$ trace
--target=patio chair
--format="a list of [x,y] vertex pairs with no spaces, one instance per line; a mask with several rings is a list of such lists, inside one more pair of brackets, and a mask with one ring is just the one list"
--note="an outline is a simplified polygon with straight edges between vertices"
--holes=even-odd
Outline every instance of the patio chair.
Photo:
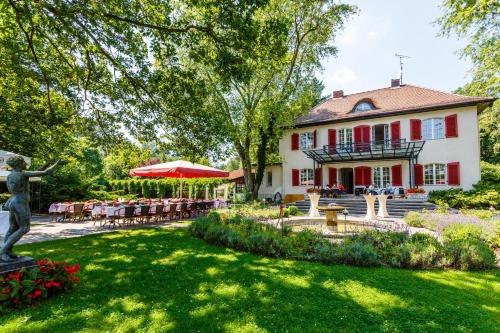
[[108,226],[110,229],[112,224],[115,228],[116,225],[121,226],[120,221],[121,218],[124,214],[124,208],[126,207],[122,207],[114,210],[113,214],[107,217],[106,222],[101,226],[106,226],[104,225],[108,224]]
[[157,223],[162,221],[164,206],[163,204],[159,204],[155,206],[154,217],[154,221]]
[[135,219],[135,206],[126,206],[122,208],[124,210],[123,214],[122,219],[124,225],[129,224],[127,225],[132,225]]
[[138,214],[136,212],[135,217],[138,223],[143,224],[148,222],[150,217],[149,215],[150,207],[149,205],[141,205],[140,208],[140,210]]
[[82,212],[82,217],[84,221],[87,217],[89,218],[92,218],[92,212],[94,205],[94,203],[85,203]]
[[62,220],[64,222],[67,220],[71,222],[76,222],[77,220],[81,220],[83,215],[82,215],[84,204],[74,204],[67,207],[66,207]]
[[177,214],[179,217],[180,218],[186,217],[187,214],[189,217],[189,211],[188,213],[187,208],[188,204],[186,202],[182,202],[179,207],[179,205],[178,204],[178,209]]

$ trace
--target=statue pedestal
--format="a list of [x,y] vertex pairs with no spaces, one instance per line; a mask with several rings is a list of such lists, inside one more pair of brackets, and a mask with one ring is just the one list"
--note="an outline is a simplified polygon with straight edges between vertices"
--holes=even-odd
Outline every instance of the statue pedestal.
[[376,198],[376,196],[374,195],[363,195],[364,199],[365,198],[367,206],[367,212],[364,219],[366,221],[371,221],[376,220],[375,208],[374,206]]
[[34,259],[30,257],[24,256],[22,256],[12,261],[6,262],[0,261],[0,276],[5,274],[12,273],[18,271],[22,268],[26,267],[27,268],[35,267],[37,265]]
[[379,205],[379,207],[377,215],[378,217],[383,218],[389,217],[386,204],[388,195],[378,195]]
[[308,216],[311,217],[320,217],[320,214],[318,210],[318,202],[319,204],[320,195],[315,193],[310,193],[312,194],[309,194],[310,203],[310,207]]

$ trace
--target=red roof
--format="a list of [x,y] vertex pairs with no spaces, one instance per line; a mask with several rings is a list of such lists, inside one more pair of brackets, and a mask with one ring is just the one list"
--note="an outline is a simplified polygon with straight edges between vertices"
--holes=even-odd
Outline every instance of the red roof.
[[[491,103],[496,99],[491,97],[474,97],[466,96],[410,85],[404,85],[400,86],[384,88],[376,90],[352,94],[337,98],[331,98],[313,108],[306,114],[298,118],[295,122],[297,126],[306,126],[326,122],[344,121],[357,118],[366,118],[372,116],[374,117],[396,113],[407,113],[418,112],[423,110],[438,109],[470,105],[475,105],[483,103]],[[352,112],[353,108],[361,101],[369,101],[375,106],[375,110],[366,111],[355,113]]]

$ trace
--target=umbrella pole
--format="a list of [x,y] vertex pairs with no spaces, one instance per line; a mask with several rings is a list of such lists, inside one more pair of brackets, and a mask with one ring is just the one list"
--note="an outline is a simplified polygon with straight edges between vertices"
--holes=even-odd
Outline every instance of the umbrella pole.
[[182,176],[181,174],[180,183],[180,194],[179,196],[182,200],[183,192],[183,181]]

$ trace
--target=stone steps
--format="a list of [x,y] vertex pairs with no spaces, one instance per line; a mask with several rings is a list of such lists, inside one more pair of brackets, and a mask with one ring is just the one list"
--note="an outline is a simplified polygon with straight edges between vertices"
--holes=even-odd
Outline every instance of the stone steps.
[[[428,202],[414,201],[403,199],[387,199],[387,209],[390,216],[397,217],[403,217],[407,212],[412,211],[432,210],[436,209],[436,205]],[[344,206],[348,209],[350,215],[362,216],[366,214],[366,203],[363,198],[349,197],[347,198],[320,198],[319,205],[321,206],[325,206],[331,203],[335,203],[339,205]],[[305,212],[309,211],[310,204],[308,199],[287,204],[287,207],[292,205],[297,207],[300,211]],[[378,199],[375,203],[375,210],[378,211]]]

